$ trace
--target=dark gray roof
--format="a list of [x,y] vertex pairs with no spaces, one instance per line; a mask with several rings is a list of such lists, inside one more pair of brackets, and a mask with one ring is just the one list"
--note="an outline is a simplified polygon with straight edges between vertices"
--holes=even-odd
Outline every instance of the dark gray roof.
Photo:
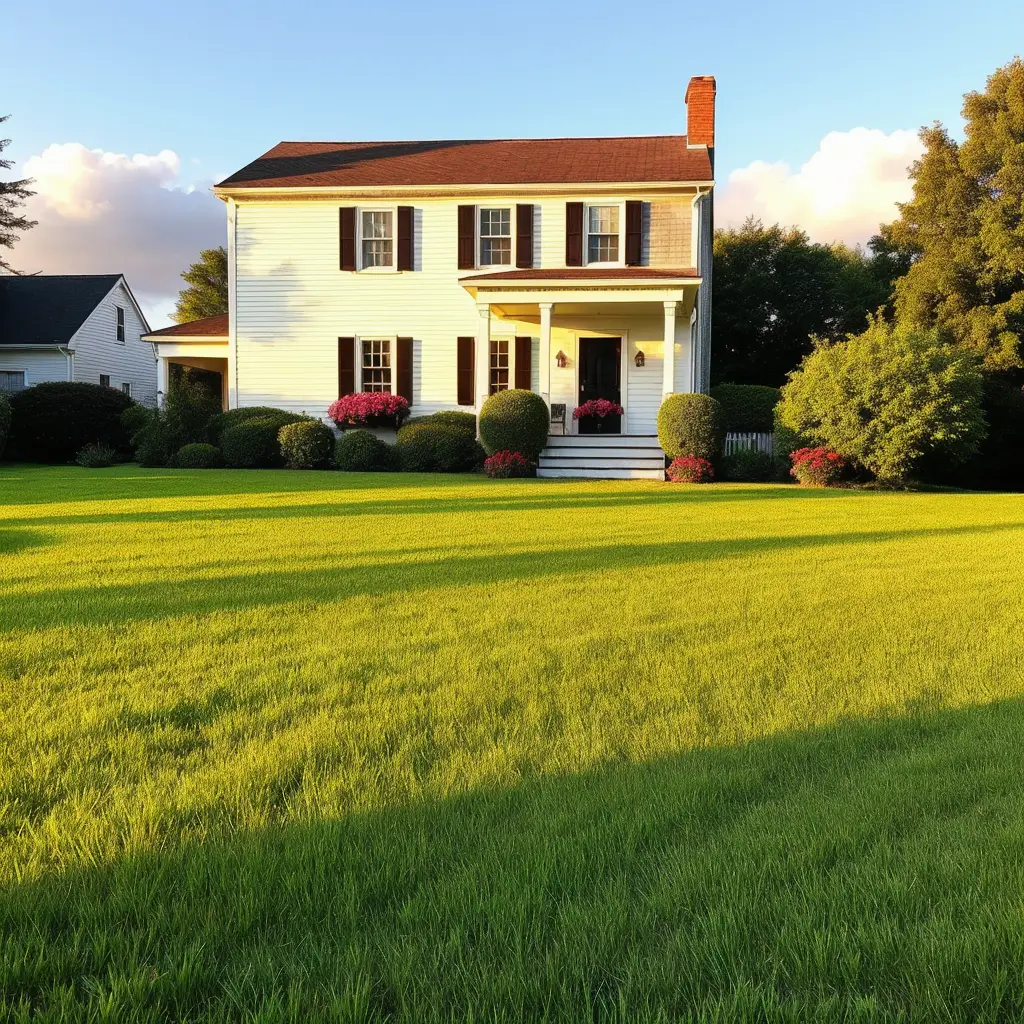
[[0,276],[0,345],[67,343],[122,276],[114,275],[66,275]]

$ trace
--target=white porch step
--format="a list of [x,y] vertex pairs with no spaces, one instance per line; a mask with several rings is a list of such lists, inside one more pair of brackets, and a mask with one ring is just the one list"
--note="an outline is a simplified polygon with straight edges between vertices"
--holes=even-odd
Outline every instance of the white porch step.
[[559,452],[548,455],[542,455],[539,464],[548,468],[572,468],[576,466],[586,466],[592,468],[629,468],[664,469],[664,458],[661,454],[642,456],[610,456],[607,452],[593,453],[575,453],[568,456]]
[[596,434],[567,434],[565,435],[549,435],[547,443],[548,448],[568,446],[589,447],[622,447],[626,448],[643,447],[651,447],[661,449],[656,435]]
[[655,437],[648,435],[567,435],[549,437],[548,445],[540,455],[537,473],[538,477],[625,479],[664,479],[664,454]]
[[665,480],[664,468],[655,469],[621,468],[599,468],[585,467],[563,468],[539,466],[537,470],[537,478],[612,479],[640,479]]

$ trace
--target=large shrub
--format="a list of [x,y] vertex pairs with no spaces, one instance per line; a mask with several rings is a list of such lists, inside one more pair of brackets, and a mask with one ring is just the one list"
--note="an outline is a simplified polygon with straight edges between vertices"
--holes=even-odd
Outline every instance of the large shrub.
[[281,423],[294,422],[306,418],[274,407],[254,406],[232,409],[218,414],[211,419],[207,428],[207,438],[210,443],[216,446],[220,444],[222,434],[229,428],[254,419],[261,419],[267,417],[292,417]]
[[781,398],[781,389],[761,385],[721,384],[710,389],[710,394],[721,406],[724,418],[726,431],[735,432],[756,432],[771,433],[774,428],[774,410]]
[[305,420],[280,427],[278,439],[286,467],[294,469],[320,469],[330,467],[333,461],[335,434],[329,427],[319,420]]
[[91,443],[102,444],[119,451],[128,451],[129,438],[120,421],[121,414],[134,402],[120,390],[88,383],[70,382],[48,382],[35,385],[13,395],[10,400],[12,412],[10,438],[12,455],[25,460],[49,463],[70,463],[84,446]]
[[335,464],[339,470],[357,472],[377,472],[390,470],[396,468],[397,457],[393,448],[368,430],[358,429],[345,432],[335,445]]
[[450,411],[446,410],[427,415],[412,417],[405,422],[405,426],[426,422],[457,427],[463,429],[475,437],[477,430],[477,419],[474,413],[462,411]]
[[484,453],[476,439],[460,427],[434,423],[419,423],[401,428],[398,433],[396,449],[401,469],[408,472],[438,472],[449,473],[474,471],[482,462]]
[[736,482],[767,482],[775,475],[775,459],[767,453],[754,448],[741,448],[721,460],[721,479]]
[[674,459],[686,456],[703,459],[713,463],[719,458],[724,443],[725,429],[723,413],[720,404],[708,395],[693,393],[672,394],[662,402],[657,421],[659,441],[668,458]]
[[137,463],[144,466],[164,466],[169,464],[174,454],[186,445],[206,442],[210,422],[219,415],[221,407],[220,399],[211,395],[208,388],[192,375],[181,373],[174,376],[161,408],[153,410],[135,408],[127,410],[121,417],[122,424],[129,432]]
[[488,455],[504,450],[517,451],[534,463],[547,443],[550,420],[549,410],[543,399],[535,392],[518,389],[511,389],[497,392],[489,397],[482,407],[479,418],[480,441]]
[[220,436],[220,447],[227,465],[233,468],[279,468],[285,463],[278,436],[281,428],[291,423],[303,422],[306,418],[279,410],[272,410],[263,416],[246,418],[224,430]]
[[780,423],[871,471],[881,481],[901,482],[916,473],[925,459],[939,457],[955,466],[973,457],[985,437],[981,375],[972,355],[950,344],[937,331],[921,332],[895,326],[876,318],[867,330],[840,343],[819,345],[803,362],[784,388],[779,413]]
[[219,449],[207,443],[196,442],[185,445],[170,458],[169,465],[176,468],[193,469],[209,469],[218,468],[224,465],[223,455]]
[[0,457],[2,457],[6,444],[10,428],[12,412],[10,402],[5,394],[0,393]]

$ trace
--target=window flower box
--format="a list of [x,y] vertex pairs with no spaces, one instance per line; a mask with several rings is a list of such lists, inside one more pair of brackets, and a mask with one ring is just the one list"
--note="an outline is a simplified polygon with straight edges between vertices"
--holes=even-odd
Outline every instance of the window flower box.
[[328,416],[342,430],[351,427],[399,427],[410,413],[409,403],[404,397],[384,392],[361,392],[342,396],[329,406]]

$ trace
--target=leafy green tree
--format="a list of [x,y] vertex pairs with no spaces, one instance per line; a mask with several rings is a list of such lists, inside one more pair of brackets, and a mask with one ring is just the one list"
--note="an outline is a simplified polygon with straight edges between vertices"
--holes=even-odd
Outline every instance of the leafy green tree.
[[961,347],[952,344],[940,331],[919,332],[886,322],[882,317],[875,317],[865,331],[837,343],[819,343],[783,389],[778,415],[781,425],[860,464],[884,481],[899,483],[918,471],[925,460],[941,460],[950,465],[961,464],[976,454],[987,433],[982,407],[982,377],[975,358]]
[[[37,223],[26,218],[17,212],[27,199],[36,194],[28,188],[33,183],[30,178],[10,181],[0,181],[0,249],[12,249],[20,237],[20,233],[31,229]],[[11,139],[0,139],[0,169],[9,170],[13,165],[13,161],[2,157],[3,150],[9,145]],[[0,271],[16,272],[0,255]],[[10,115],[0,116],[0,125],[8,119]]]
[[920,131],[926,153],[912,166],[913,198],[900,206],[900,218],[888,228],[894,243],[915,256],[905,276],[896,284],[896,316],[919,328],[946,327],[958,342],[978,353],[987,371],[1002,371],[1024,367],[1021,342],[1024,326],[1024,64],[1019,57],[989,76],[986,90],[964,96],[965,141],[959,145],[938,122]]
[[896,269],[887,257],[838,244],[828,245],[813,243],[799,228],[767,227],[751,217],[738,229],[717,231],[714,246],[714,261],[712,382],[779,386],[812,348],[814,336],[837,337],[864,329],[871,314],[889,301]]
[[173,319],[179,324],[228,312],[228,281],[227,252],[224,246],[201,251],[199,260],[191,265],[181,276],[188,286],[180,291]]

